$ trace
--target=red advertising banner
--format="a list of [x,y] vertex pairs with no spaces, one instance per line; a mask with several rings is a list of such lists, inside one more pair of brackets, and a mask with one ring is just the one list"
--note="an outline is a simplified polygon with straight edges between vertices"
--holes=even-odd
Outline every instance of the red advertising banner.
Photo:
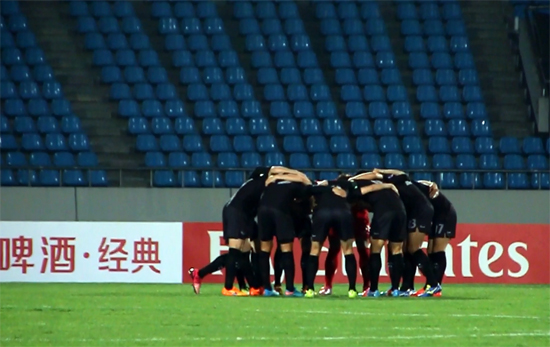
[[[550,225],[524,224],[459,224],[456,238],[452,240],[446,251],[447,259],[447,266],[445,283],[498,283],[521,284],[550,284]],[[200,268],[228,250],[223,241],[221,223],[183,223],[183,260],[184,282],[190,278],[184,273],[191,267]],[[347,283],[342,258],[334,280],[337,283]],[[317,283],[322,282],[324,277],[324,264],[327,248],[324,248],[321,255]],[[219,271],[203,279],[209,283],[223,283],[223,273]],[[383,265],[381,273],[381,281],[389,281],[386,254],[382,253]],[[296,240],[294,256],[297,264],[299,264],[300,248]],[[296,266],[296,280],[301,278],[300,266]]]

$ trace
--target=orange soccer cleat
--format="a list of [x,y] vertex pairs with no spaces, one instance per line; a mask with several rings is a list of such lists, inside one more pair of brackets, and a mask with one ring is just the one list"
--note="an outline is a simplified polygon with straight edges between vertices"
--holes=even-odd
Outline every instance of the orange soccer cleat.
[[263,293],[261,288],[250,288],[249,295],[252,296],[261,296]]
[[249,295],[239,290],[235,287],[234,287],[230,290],[228,290],[224,287],[222,290],[222,295],[227,296],[247,296]]

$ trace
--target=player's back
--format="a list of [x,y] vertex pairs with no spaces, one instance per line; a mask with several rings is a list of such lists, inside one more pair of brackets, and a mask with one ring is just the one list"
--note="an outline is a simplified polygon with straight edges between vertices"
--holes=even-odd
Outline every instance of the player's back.
[[[350,209],[347,198],[351,184],[347,181],[329,181],[327,186],[315,186],[310,189],[310,191],[314,198],[316,203],[316,210],[324,208],[339,208]],[[346,192],[346,197],[342,197],[334,193],[333,190],[335,188],[340,188]]]
[[452,204],[440,190],[435,198],[430,198],[430,187],[427,185],[417,181],[413,181],[414,186],[430,201],[434,209],[434,213],[437,214],[443,212],[450,211]]
[[400,198],[408,211],[415,209],[419,204],[425,204],[429,205],[429,201],[425,196],[413,183],[409,176],[405,174],[397,175],[383,174],[383,182],[388,183],[394,184],[397,189],[398,189]]
[[[372,213],[376,214],[377,213],[381,214],[389,211],[396,210],[403,210],[404,207],[399,196],[393,190],[389,189],[381,189],[366,194],[362,196],[362,200],[372,208]],[[377,184],[381,184],[382,182],[374,180],[358,180],[356,181],[358,189],[359,188]]]
[[234,195],[232,197],[227,204],[232,207],[234,207],[242,211],[248,215],[254,215],[256,214],[261,196],[265,189],[265,183],[266,179],[263,177],[260,178],[250,179],[244,182]]
[[282,180],[278,180],[266,186],[260,199],[260,207],[269,207],[281,210],[290,213],[290,209],[292,204],[296,198],[300,199],[305,197],[307,188],[301,183]]

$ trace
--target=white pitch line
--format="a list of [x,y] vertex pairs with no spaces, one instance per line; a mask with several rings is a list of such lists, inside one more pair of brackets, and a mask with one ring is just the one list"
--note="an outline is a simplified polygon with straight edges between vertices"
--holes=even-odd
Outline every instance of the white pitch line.
[[[79,342],[155,342],[160,341],[164,342],[171,341],[207,341],[211,342],[244,341],[303,341],[310,340],[323,341],[346,340],[416,340],[423,339],[427,340],[434,339],[442,339],[462,337],[475,338],[513,337],[550,337],[550,332],[535,332],[525,333],[520,332],[516,333],[503,333],[481,334],[460,335],[454,334],[422,335],[406,335],[384,336],[374,336],[370,335],[364,336],[336,336],[314,337],[256,337],[252,336],[246,337],[233,337],[217,338],[197,337],[163,338],[159,337],[127,339],[69,339],[64,341]],[[24,339],[0,338],[0,341],[28,341],[53,342],[53,340],[40,338],[38,339]]]
[[[299,311],[283,310],[277,312],[295,314],[327,314],[332,315],[336,314],[341,315],[364,316],[387,316],[391,315],[395,316],[418,317],[432,317],[434,314],[412,313],[393,313],[393,314],[374,312],[352,311],[332,311],[310,310]],[[437,313],[437,316],[442,316],[464,318],[492,318],[515,319],[550,319],[548,316],[532,316],[510,315],[473,314],[449,314]],[[257,309],[251,311],[260,312],[266,312],[266,310],[261,310]]]

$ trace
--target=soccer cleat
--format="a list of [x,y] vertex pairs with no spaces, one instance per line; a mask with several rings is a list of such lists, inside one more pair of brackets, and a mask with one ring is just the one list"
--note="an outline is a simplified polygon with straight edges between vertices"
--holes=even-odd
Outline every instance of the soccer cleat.
[[358,293],[358,296],[362,297],[366,297],[368,293],[369,289],[368,288],[366,289],[362,292]]
[[274,288],[274,291],[278,292],[281,295],[283,295],[283,291],[281,285],[276,285],[272,288]]
[[261,288],[255,289],[257,288],[250,288],[249,295],[252,296],[261,296],[262,294]]
[[284,294],[285,296],[290,297],[302,297],[305,295],[299,291],[295,289],[294,291],[290,291],[286,290]]
[[400,291],[400,295],[398,296],[403,297],[408,297],[413,296],[414,292],[415,293],[413,289],[409,289],[405,291]]
[[433,296],[436,297],[441,297],[442,295],[442,291],[439,292],[434,294]]
[[313,289],[308,289],[304,295],[307,298],[312,298],[316,296],[316,294]]
[[412,297],[416,297],[421,296],[424,292],[424,288],[422,288],[416,291],[412,290],[411,294],[409,295]]
[[352,289],[353,290],[349,290],[348,293],[348,297],[351,298],[356,298],[358,295],[357,291]]
[[245,293],[241,291],[234,287],[232,289],[228,290],[224,287],[222,290],[222,295],[227,296],[248,296],[248,293]]
[[425,288],[424,293],[423,293],[417,296],[421,297],[429,297],[433,296],[438,293],[441,292],[441,287],[438,283],[438,285],[434,287],[429,286],[429,285]]
[[378,290],[372,291],[371,292],[370,288],[367,294],[367,297],[380,297],[381,295],[381,294]]
[[322,287],[319,291],[319,295],[324,295],[322,296],[331,295],[332,293],[332,288],[330,287],[324,287],[326,286]]
[[263,296],[266,297],[275,297],[280,295],[277,291],[265,289],[264,290]]
[[250,291],[249,289],[245,287],[245,288],[240,289],[241,292],[247,294],[245,295],[250,295]]
[[199,276],[198,271],[199,273],[199,271],[192,267],[188,270],[188,272],[192,279],[192,286],[195,293],[196,294],[200,294],[200,291],[202,280]]
[[392,290],[391,288],[386,291],[384,291],[380,292],[380,295],[383,296],[392,296]]

